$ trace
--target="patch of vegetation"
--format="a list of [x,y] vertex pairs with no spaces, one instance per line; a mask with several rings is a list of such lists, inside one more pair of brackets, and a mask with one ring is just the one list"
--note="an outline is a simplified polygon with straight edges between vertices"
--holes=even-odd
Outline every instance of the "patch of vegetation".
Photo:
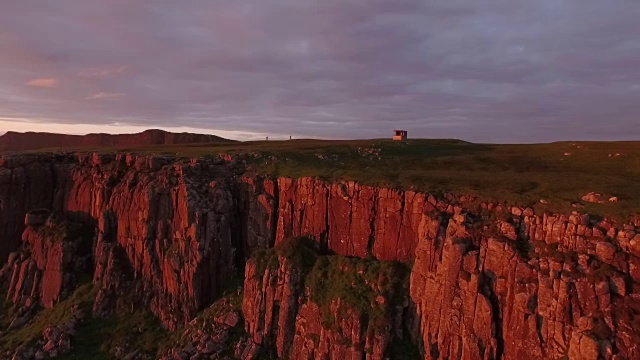
[[59,358],[65,360],[98,359],[111,359],[119,347],[127,351],[140,350],[140,352],[155,356],[161,345],[165,343],[170,335],[155,316],[148,311],[138,310],[127,314],[121,314],[105,319],[89,317],[85,323],[78,330],[78,334],[73,340],[73,351]]
[[[42,309],[24,326],[4,332],[0,337],[0,352],[14,351],[19,345],[31,343],[41,338],[44,330],[49,326],[62,324],[71,319],[73,306],[79,306],[84,312],[86,320],[77,327],[77,334],[72,340],[73,351],[63,355],[58,359],[68,360],[75,359],[112,359],[117,347],[122,347],[126,349],[137,349],[154,357],[160,347],[169,336],[168,331],[164,329],[156,317],[148,311],[138,309],[134,311],[120,312],[108,319],[94,318],[91,313],[97,290],[90,282],[86,282],[80,286],[67,298],[63,300],[51,309]],[[12,306],[3,303],[2,314],[7,314],[6,310]]]
[[[34,341],[42,337],[42,334],[46,327],[63,323],[71,319],[72,313],[71,308],[77,305],[84,309],[90,309],[95,298],[96,291],[91,284],[84,284],[76,289],[76,291],[69,297],[63,300],[51,309],[44,309],[37,313],[31,321],[25,325],[5,332],[0,336],[0,352],[4,352],[15,349],[20,345]],[[11,307],[9,304],[4,307]]]
[[275,249],[258,251],[252,257],[251,261],[255,261],[257,268],[256,275],[261,276],[267,268],[279,266],[278,258],[286,259],[290,265],[302,271],[304,286],[309,289],[310,300],[317,304],[322,308],[324,316],[323,325],[329,329],[335,325],[335,317],[330,308],[333,301],[340,300],[342,305],[339,311],[344,311],[348,308],[364,316],[370,322],[376,324],[382,322],[396,304],[402,300],[400,296],[408,286],[409,269],[405,263],[381,261],[373,259],[361,259],[335,255],[318,255],[318,245],[309,237],[295,237],[282,242]]
[[6,293],[0,292],[0,329],[4,330],[9,326],[9,322],[11,321],[15,314],[16,308],[11,302],[6,299]]
[[389,262],[351,258],[335,255],[335,256],[320,256],[304,282],[310,291],[311,300],[319,305],[327,316],[324,320],[326,326],[332,326],[333,316],[330,309],[332,302],[339,299],[343,304],[359,313],[366,315],[370,322],[376,324],[385,319],[389,312],[400,300],[399,295],[408,280],[408,270],[405,265],[397,262]]
[[255,262],[256,266],[256,274],[261,277],[267,269],[274,270],[278,268],[280,264],[279,258],[286,259],[290,265],[305,271],[311,268],[315,263],[317,255],[317,243],[310,237],[294,237],[285,239],[274,248],[268,249],[262,249],[253,253],[251,261]]
[[317,243],[310,237],[305,236],[301,237],[297,237],[286,239],[276,246],[275,250],[278,256],[285,259],[294,266],[301,269],[309,269],[315,265],[317,254]]
[[262,277],[266,270],[268,269],[272,271],[278,268],[279,264],[278,258],[274,248],[269,249],[262,249],[255,251],[249,261],[255,263],[256,269],[256,276]]

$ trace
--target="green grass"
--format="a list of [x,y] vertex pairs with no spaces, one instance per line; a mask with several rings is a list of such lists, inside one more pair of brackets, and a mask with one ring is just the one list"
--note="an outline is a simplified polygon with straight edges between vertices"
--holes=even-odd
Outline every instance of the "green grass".
[[[572,210],[571,204],[580,201],[580,197],[591,191],[602,193],[605,197],[618,196],[619,203],[588,204],[580,211],[623,218],[631,214],[640,213],[640,182],[635,180],[640,176],[640,142],[566,142],[518,145],[475,144],[457,140],[436,140],[418,139],[401,142],[373,140],[333,141],[309,140],[242,142],[230,144],[202,144],[167,146],[130,147],[94,149],[100,151],[114,151],[176,155],[180,157],[214,156],[221,153],[235,154],[249,162],[248,173],[293,177],[312,176],[328,180],[353,180],[369,185],[418,190],[434,193],[448,192],[474,195],[483,200],[503,201],[524,206],[533,206],[541,210],[564,212]],[[549,204],[540,204],[539,199],[546,199]]]
[[[0,337],[0,352],[4,353],[9,350],[13,350],[22,344],[36,340],[42,337],[42,333],[46,327],[63,323],[71,319],[72,314],[71,309],[74,305],[79,305],[83,308],[90,308],[96,294],[95,290],[90,284],[86,284],[79,287],[71,296],[57,304],[51,309],[43,309],[27,324],[21,327],[5,331]],[[4,304],[5,310],[12,306]]]
[[252,256],[252,260],[256,265],[256,274],[262,276],[267,268],[271,270],[277,269],[280,264],[279,257],[288,260],[289,265],[293,266],[298,269],[303,270],[305,274],[314,266],[317,256],[317,245],[311,237],[292,237],[284,240],[274,248],[268,249],[261,249],[255,252]]
[[[59,325],[71,319],[72,315],[71,307],[78,306],[84,311],[85,321],[76,328],[78,334],[72,338],[72,351],[59,357],[64,360],[103,359],[113,359],[117,348],[125,348],[125,354],[136,349],[152,358],[173,346],[179,345],[184,341],[180,337],[185,328],[179,329],[173,333],[166,330],[155,316],[146,309],[125,310],[125,306],[119,307],[113,316],[105,319],[92,317],[92,308],[98,291],[86,278],[82,284],[68,297],[51,309],[42,309],[25,326],[0,333],[0,354],[15,350],[19,345],[32,343],[40,339],[45,328],[52,325]],[[241,315],[242,292],[238,293],[237,288],[243,284],[243,277],[239,276],[231,281],[227,289],[216,302],[200,312],[196,320],[197,324],[195,330],[206,329],[216,317],[231,310]],[[5,299],[4,294],[0,294],[0,329],[6,329],[15,311],[15,306]],[[238,339],[245,334],[242,319],[230,332],[231,339]],[[131,299],[125,297],[124,302],[133,301],[135,296],[132,292]],[[227,352],[234,352],[231,347]]]
[[164,329],[158,319],[148,311],[139,310],[131,313],[118,315],[107,319],[95,318],[90,317],[85,324],[79,328],[78,334],[73,340],[73,351],[59,358],[64,360],[99,359],[112,359],[117,347],[124,347],[128,352],[138,350],[153,357],[165,342],[170,338],[170,333]]
[[[16,309],[11,302],[6,298],[6,294],[0,291],[0,330],[4,331],[9,325],[15,314]],[[3,337],[0,335],[0,339]]]
[[[30,343],[40,339],[45,328],[51,325],[58,325],[70,320],[72,315],[71,308],[75,305],[79,305],[84,311],[86,319],[77,329],[77,334],[72,340],[73,351],[58,358],[67,360],[76,359],[112,359],[117,346],[123,346],[130,351],[137,349],[153,357],[170,336],[169,332],[163,328],[157,318],[147,311],[139,310],[128,313],[121,313],[109,319],[93,318],[91,311],[97,291],[90,283],[85,283],[77,288],[72,295],[59,303],[53,309],[44,309],[37,313],[33,319],[24,326],[7,331],[0,336],[0,353],[14,350],[21,344]],[[6,314],[11,305],[2,304],[2,314]],[[0,324],[6,325],[5,319],[0,315]]]
[[[361,259],[335,255],[322,255],[318,254],[317,244],[307,237],[294,237],[285,240],[274,249],[262,250],[255,253],[250,260],[256,263],[256,275],[261,276],[267,268],[274,269],[279,266],[279,258],[287,259],[287,264],[301,272],[303,279],[303,285],[309,289],[310,299],[321,307],[323,311],[325,326],[331,327],[334,315],[330,309],[332,302],[339,299],[343,305],[342,311],[347,307],[359,314],[363,315],[375,324],[382,322],[396,304],[400,301],[399,294],[403,293],[402,288],[407,287],[409,270],[406,265],[396,262],[388,262],[371,259]],[[378,303],[378,296],[382,296],[384,303]]]
[[[322,308],[325,315],[325,323],[330,327],[333,317],[330,308],[333,301],[339,300],[345,305],[357,313],[364,315],[375,325],[382,324],[391,311],[400,299],[398,295],[402,293],[401,289],[406,286],[408,270],[402,263],[362,259],[334,255],[320,257],[307,277],[305,283],[310,291],[310,298]],[[382,296],[384,303],[378,303],[378,296]]]

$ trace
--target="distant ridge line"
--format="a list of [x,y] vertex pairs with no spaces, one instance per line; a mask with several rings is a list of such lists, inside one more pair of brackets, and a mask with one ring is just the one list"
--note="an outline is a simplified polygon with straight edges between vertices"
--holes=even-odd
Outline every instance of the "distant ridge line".
[[8,131],[3,135],[0,136],[0,151],[20,151],[53,148],[94,147],[123,146],[164,145],[184,144],[207,143],[230,143],[236,141],[223,138],[215,135],[190,133],[185,132],[179,133],[175,133],[157,129],[150,129],[139,133],[123,134],[92,133],[85,135],[74,135],[40,132],[20,132]]

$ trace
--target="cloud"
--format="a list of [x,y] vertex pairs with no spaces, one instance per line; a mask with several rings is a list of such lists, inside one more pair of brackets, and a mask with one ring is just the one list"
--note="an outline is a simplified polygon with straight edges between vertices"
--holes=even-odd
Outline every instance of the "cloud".
[[127,70],[128,66],[121,66],[117,67],[106,67],[100,68],[100,67],[81,70],[77,72],[77,76],[82,77],[97,77],[99,78],[104,77],[108,77],[114,75],[123,73]]
[[36,87],[49,88],[53,88],[57,87],[58,83],[58,80],[54,78],[36,78],[31,80],[30,80],[25,84],[28,86]]
[[119,98],[124,96],[124,94],[118,93],[100,92],[85,98],[87,100],[111,99],[115,98]]
[[[410,137],[441,137],[490,142],[532,142],[568,139],[640,139],[638,91],[640,55],[640,4],[635,0],[618,0],[615,6],[599,0],[541,0],[524,3],[495,0],[476,2],[452,0],[352,0],[213,1],[195,0],[184,3],[162,0],[150,4],[117,0],[61,0],[35,6],[29,0],[4,4],[0,17],[0,117],[22,118],[43,123],[76,123],[89,121],[98,126],[122,122],[142,127],[180,126],[231,131],[331,138],[387,137],[394,128],[407,128]],[[38,80],[40,73],[65,82],[54,91],[35,91],[24,86],[25,79]],[[117,97],[117,102],[98,101]]]

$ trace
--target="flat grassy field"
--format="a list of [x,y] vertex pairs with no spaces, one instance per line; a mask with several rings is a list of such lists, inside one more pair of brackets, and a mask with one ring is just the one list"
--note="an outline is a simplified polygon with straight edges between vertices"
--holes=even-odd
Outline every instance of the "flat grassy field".
[[[476,144],[457,140],[418,139],[399,142],[388,140],[375,139],[342,141],[304,140],[244,142],[229,144],[199,144],[155,147],[94,149],[101,151],[117,151],[142,153],[175,154],[186,157],[209,156],[226,153],[244,157],[250,165],[248,172],[292,177],[313,176],[328,180],[354,180],[365,184],[438,193],[447,192],[476,195],[481,200],[506,201],[510,203],[558,211],[576,210],[570,205],[581,202],[584,206],[580,211],[619,217],[640,212],[640,142],[565,142],[517,145]],[[592,204],[580,201],[581,197],[589,192],[601,192],[605,201],[615,195],[618,199],[618,203]],[[548,204],[541,204],[543,198]]]

